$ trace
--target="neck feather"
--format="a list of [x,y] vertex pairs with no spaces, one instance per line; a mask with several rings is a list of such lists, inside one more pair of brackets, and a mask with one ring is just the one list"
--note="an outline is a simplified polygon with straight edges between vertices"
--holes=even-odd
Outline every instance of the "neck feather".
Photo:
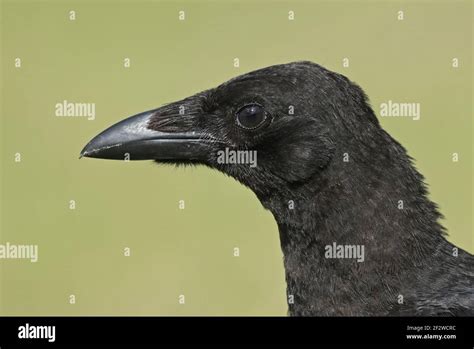
[[[435,252],[447,243],[443,238],[444,230],[437,222],[440,216],[434,203],[428,200],[422,176],[416,171],[401,146],[390,149],[390,153],[368,162],[358,153],[348,161],[333,162],[331,166],[307,183],[292,185],[260,200],[272,212],[278,224],[285,266],[289,307],[291,315],[344,315],[385,314],[397,304],[397,296],[403,292],[403,285],[411,278],[415,278],[417,269],[429,263]],[[382,296],[389,301],[386,305],[379,301]]]

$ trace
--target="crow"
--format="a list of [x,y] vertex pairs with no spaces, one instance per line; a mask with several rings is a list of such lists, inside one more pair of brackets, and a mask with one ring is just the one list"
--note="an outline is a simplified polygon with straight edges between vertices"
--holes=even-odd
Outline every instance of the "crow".
[[[311,62],[303,61],[270,66],[234,78],[220,85],[179,101],[128,118],[110,127],[91,140],[81,152],[81,156],[108,159],[152,160],[162,163],[205,165],[232,177],[252,190],[265,208],[272,212],[278,226],[286,277],[289,314],[295,316],[474,316],[474,256],[448,242],[437,205],[428,198],[427,186],[404,147],[383,130],[362,89],[344,76]],[[256,155],[256,166],[249,166],[244,155],[251,152]]]

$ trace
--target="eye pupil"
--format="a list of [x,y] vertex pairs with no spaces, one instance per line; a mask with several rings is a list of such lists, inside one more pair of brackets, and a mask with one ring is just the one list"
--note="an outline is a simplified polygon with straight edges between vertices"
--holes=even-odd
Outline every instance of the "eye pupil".
[[237,122],[240,127],[247,129],[254,129],[261,125],[266,119],[266,114],[264,109],[261,105],[253,104],[251,105],[247,105],[240,109],[237,113]]

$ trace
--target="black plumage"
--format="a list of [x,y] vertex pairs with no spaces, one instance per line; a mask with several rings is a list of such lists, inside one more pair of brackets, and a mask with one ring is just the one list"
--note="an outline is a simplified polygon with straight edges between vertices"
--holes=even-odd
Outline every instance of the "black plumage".
[[[91,141],[81,155],[92,157],[120,159],[128,152],[132,159],[154,159],[159,162],[202,164],[218,170],[236,179],[253,191],[266,209],[272,212],[278,224],[286,274],[290,315],[345,315],[474,315],[474,257],[445,240],[446,232],[439,222],[441,216],[435,203],[429,200],[423,177],[415,168],[404,147],[382,129],[362,90],[343,76],[310,62],[298,62],[268,67],[235,78],[217,87],[154,110],[140,114],[111,127]],[[253,150],[257,152],[258,165],[219,163],[216,154],[224,148],[235,150]],[[334,244],[364,246],[364,262],[349,258],[327,258],[326,249]]]

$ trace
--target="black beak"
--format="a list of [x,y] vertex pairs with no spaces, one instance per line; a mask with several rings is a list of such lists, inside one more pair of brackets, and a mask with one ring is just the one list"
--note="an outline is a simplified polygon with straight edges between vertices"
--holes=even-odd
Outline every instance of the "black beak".
[[209,137],[195,131],[189,132],[174,132],[170,133],[155,131],[148,128],[150,119],[157,110],[152,110],[125,119],[110,127],[98,135],[89,142],[80,153],[80,157],[90,157],[94,158],[122,160],[126,159],[133,160],[205,160],[209,155],[209,146],[211,142]]

